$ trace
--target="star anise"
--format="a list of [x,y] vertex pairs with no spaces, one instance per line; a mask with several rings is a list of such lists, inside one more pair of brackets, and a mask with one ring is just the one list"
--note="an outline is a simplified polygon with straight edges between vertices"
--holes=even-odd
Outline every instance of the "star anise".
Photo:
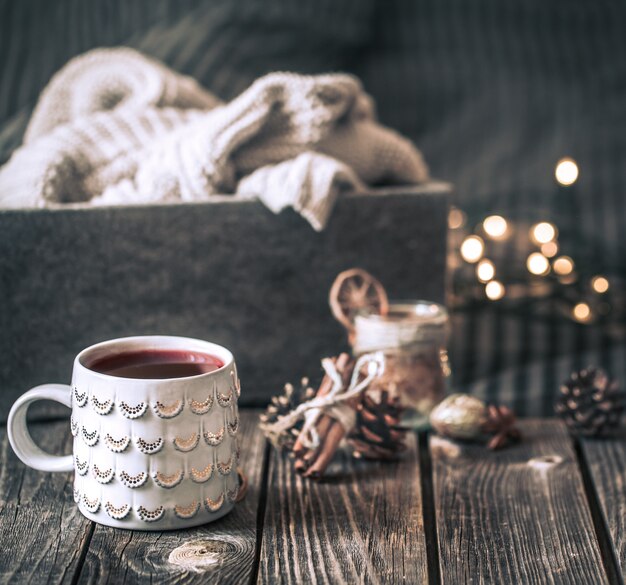
[[494,435],[487,442],[487,447],[492,450],[500,449],[510,442],[519,440],[522,436],[519,430],[515,425],[516,419],[515,415],[511,409],[505,406],[488,405],[487,410],[487,417],[482,426],[483,432]]

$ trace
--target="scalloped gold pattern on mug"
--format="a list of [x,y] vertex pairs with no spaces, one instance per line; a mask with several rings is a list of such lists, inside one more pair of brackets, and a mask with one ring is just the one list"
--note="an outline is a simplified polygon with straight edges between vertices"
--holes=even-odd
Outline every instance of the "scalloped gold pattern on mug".
[[104,441],[106,446],[112,451],[116,453],[121,453],[127,448],[130,443],[130,436],[125,436],[120,439],[114,439],[110,434],[106,434]]
[[226,491],[226,499],[231,503],[235,503],[239,494],[239,484],[232,489]]
[[113,400],[107,400],[101,401],[92,394],[91,399],[92,404],[95,412],[101,415],[105,415],[109,413],[113,406]]
[[214,433],[207,431],[204,432],[204,438],[206,443],[211,446],[215,446],[219,445],[222,441],[224,437],[225,432],[225,428],[223,426],[220,430]]
[[79,424],[78,422],[74,420],[73,415],[70,420],[70,424],[71,432],[72,436],[76,437],[78,435],[79,431]]
[[87,510],[92,513],[96,513],[98,510],[100,506],[100,500],[99,498],[91,499],[87,498],[86,494],[83,494],[83,502]]
[[141,417],[145,412],[147,408],[147,402],[140,402],[139,404],[132,406],[122,401],[119,405],[120,410],[125,417],[131,419],[135,419]]
[[82,476],[86,474],[88,470],[88,461],[81,462],[77,455],[76,457],[75,455],[75,464],[77,473]]
[[74,399],[76,403],[79,407],[83,407],[86,404],[88,395],[87,396],[87,391],[86,391],[81,394],[76,386],[74,386],[73,389],[73,393]]
[[79,503],[81,498],[80,492],[77,488],[73,488],[73,498],[75,502],[75,503]]
[[159,417],[168,419],[177,416],[182,411],[184,404],[183,400],[179,400],[167,405],[159,401],[155,402],[153,405],[153,410]]
[[142,506],[139,506],[136,511],[141,520],[148,522],[154,522],[160,520],[163,516],[165,512],[164,507],[160,506],[153,510],[149,510]]
[[217,466],[218,472],[222,475],[229,475],[231,472],[233,465],[233,457],[232,454],[228,461],[224,463],[220,462],[218,462],[216,466]]
[[142,486],[146,481],[149,475],[145,472],[141,472],[134,476],[132,476],[125,471],[121,471],[119,474],[119,478],[122,483],[127,487],[134,489]]
[[185,471],[181,470],[173,474],[168,475],[161,472],[157,471],[153,473],[153,479],[158,486],[169,489],[174,487],[179,484],[182,480],[184,476],[184,472]]
[[199,442],[199,434],[194,432],[187,438],[178,437],[174,438],[173,443],[176,449],[182,452],[188,452],[196,448]]
[[239,427],[239,417],[237,417],[231,422],[232,421],[227,421],[227,426],[228,434],[233,437],[235,437],[238,431]]
[[196,483],[203,483],[209,480],[213,473],[214,465],[209,463],[203,470],[199,470],[194,467],[191,468],[190,473],[191,479]]
[[89,446],[94,446],[98,441],[99,437],[98,430],[96,429],[92,431],[87,431],[85,427],[82,427],[81,432],[84,442]]
[[127,516],[131,508],[130,504],[125,504],[119,507],[114,506],[110,501],[107,501],[104,506],[105,510],[110,517],[117,520],[121,520]]
[[174,512],[176,516],[182,519],[190,519],[196,515],[200,507],[200,502],[195,500],[187,506],[176,505],[174,508]]
[[225,499],[224,494],[221,494],[219,498],[216,500],[206,497],[204,501],[206,507],[209,512],[217,512],[221,508],[224,503]]
[[229,407],[233,399],[233,392],[231,388],[228,393],[228,394],[217,393],[217,400],[219,405],[224,408]]
[[193,413],[199,415],[206,414],[211,408],[213,404],[214,400],[213,395],[209,395],[204,401],[198,401],[194,399],[190,399],[190,408]]
[[113,467],[106,470],[101,470],[95,463],[92,468],[93,475],[98,482],[104,484],[109,483],[112,479],[114,475],[114,469]]
[[137,438],[136,443],[137,447],[142,453],[147,454],[152,454],[156,453],[162,449],[164,442],[162,438],[158,438],[156,441],[148,442],[141,438]]

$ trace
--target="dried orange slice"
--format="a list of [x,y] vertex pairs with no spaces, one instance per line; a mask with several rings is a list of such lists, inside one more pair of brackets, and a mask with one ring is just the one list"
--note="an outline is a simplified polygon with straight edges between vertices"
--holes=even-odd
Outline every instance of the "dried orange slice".
[[329,304],[335,318],[351,333],[354,329],[354,320],[357,314],[362,312],[367,313],[386,314],[388,310],[388,299],[385,289],[379,281],[365,270],[358,268],[352,268],[341,273],[337,276],[330,290],[329,297]]

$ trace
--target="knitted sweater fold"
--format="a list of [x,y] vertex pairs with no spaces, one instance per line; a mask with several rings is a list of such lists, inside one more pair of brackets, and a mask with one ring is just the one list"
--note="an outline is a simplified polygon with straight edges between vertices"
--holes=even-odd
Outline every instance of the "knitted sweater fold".
[[129,48],[97,49],[71,61],[56,74],[42,93],[26,132],[24,143],[0,171],[0,207],[29,207],[81,201],[95,205],[203,201],[216,194],[233,193],[242,197],[257,197],[275,212],[292,206],[319,231],[325,226],[337,197],[347,190],[367,190],[366,185],[382,183],[417,183],[428,179],[427,169],[417,148],[408,140],[376,122],[372,102],[355,77],[342,74],[308,76],[274,72],[259,79],[233,101],[224,103],[189,78],[179,74]]

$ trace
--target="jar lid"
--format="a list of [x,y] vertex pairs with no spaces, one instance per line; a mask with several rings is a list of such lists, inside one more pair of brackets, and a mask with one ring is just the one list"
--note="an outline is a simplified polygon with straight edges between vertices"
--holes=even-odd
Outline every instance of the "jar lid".
[[444,306],[434,302],[422,300],[415,301],[390,301],[387,315],[371,314],[358,314],[355,319],[355,334],[354,351],[358,354],[373,351],[406,347],[418,345],[428,346],[445,344],[447,334],[448,312]]

